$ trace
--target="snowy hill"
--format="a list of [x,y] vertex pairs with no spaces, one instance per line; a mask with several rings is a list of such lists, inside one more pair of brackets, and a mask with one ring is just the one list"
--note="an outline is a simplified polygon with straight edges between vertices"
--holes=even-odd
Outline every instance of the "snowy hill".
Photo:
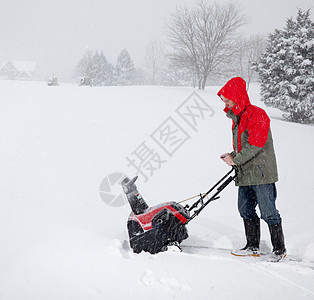
[[[216,95],[218,88],[212,87],[191,97],[194,90],[189,88],[145,87],[104,87],[94,88],[69,85],[50,87],[40,82],[0,81],[0,138],[1,144],[0,171],[0,300],[29,299],[192,299],[314,299],[314,215],[314,183],[311,166],[311,156],[314,151],[314,126],[284,122],[276,110],[266,109],[272,119],[271,124],[279,168],[278,197],[277,205],[282,216],[288,254],[304,261],[298,262],[287,260],[277,264],[258,261],[258,259],[239,259],[218,248],[230,249],[244,245],[243,225],[236,208],[237,189],[232,183],[223,192],[220,199],[210,204],[188,227],[190,236],[184,244],[210,247],[180,253],[168,252],[152,255],[145,253],[137,255],[125,249],[123,241],[127,239],[126,222],[130,209],[128,205],[117,207],[104,203],[99,192],[101,182],[116,172],[132,177],[140,165],[142,173],[136,186],[150,206],[169,200],[178,201],[206,191],[230,169],[219,158],[220,154],[231,150],[231,122],[222,112],[223,104]],[[176,143],[158,139],[159,130],[168,126],[177,126]],[[207,111],[198,110],[198,118],[184,113],[193,97],[197,97]],[[259,85],[251,85],[249,93],[252,103],[265,107],[259,101]],[[264,249],[271,249],[267,225],[262,223],[262,245]],[[114,185],[111,190],[113,195],[121,194],[121,187]]]

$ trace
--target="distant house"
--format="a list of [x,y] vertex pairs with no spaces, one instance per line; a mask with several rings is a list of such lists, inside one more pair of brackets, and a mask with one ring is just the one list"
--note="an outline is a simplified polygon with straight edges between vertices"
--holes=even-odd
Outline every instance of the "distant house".
[[38,66],[36,62],[30,61],[7,61],[7,62],[3,64],[0,68],[0,79],[21,80],[34,80],[38,79]]

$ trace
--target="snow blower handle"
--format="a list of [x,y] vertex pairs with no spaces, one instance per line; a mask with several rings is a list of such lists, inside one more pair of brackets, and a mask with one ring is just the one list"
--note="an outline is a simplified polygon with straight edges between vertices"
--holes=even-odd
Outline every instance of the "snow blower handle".
[[[217,199],[219,199],[218,194],[237,177],[238,173],[238,167],[234,165],[231,170],[216,183],[209,191],[204,194],[200,196],[199,200],[198,200],[193,204],[189,210],[190,211],[195,208],[200,204],[202,205],[198,208],[198,209],[194,211],[190,218],[187,220],[186,224],[196,217],[209,203]],[[208,196],[208,194],[212,192],[217,186],[217,190],[205,203],[203,202],[204,198]],[[229,176],[234,170],[234,175]]]
[[[238,174],[238,168],[236,166],[232,166],[232,168],[231,173],[234,169],[235,173],[235,175],[233,176],[228,177],[217,189],[219,192],[223,190],[226,186],[236,178]],[[231,172],[227,173],[230,174],[230,173]]]

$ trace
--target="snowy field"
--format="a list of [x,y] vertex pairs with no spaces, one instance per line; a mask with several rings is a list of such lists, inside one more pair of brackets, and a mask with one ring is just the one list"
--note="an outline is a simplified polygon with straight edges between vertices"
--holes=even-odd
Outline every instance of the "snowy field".
[[[190,237],[182,244],[203,246],[182,252],[167,252],[151,255],[147,253],[135,254],[127,250],[123,241],[127,239],[126,223],[130,209],[128,205],[113,207],[119,200],[105,204],[99,192],[101,182],[116,172],[133,177],[137,168],[142,167],[137,186],[149,206],[171,200],[178,201],[206,191],[230,169],[219,158],[220,154],[231,150],[231,122],[222,111],[223,104],[216,95],[219,87],[212,87],[191,97],[194,90],[190,88],[146,87],[80,87],[70,84],[52,88],[41,82],[22,82],[0,81],[0,238],[0,300],[124,299],[314,299],[314,185],[312,156],[314,152],[314,126],[284,122],[276,109],[266,109],[270,116],[279,169],[278,196],[277,205],[282,217],[289,259],[280,263],[267,263],[256,259],[238,258],[229,255],[229,248],[244,246],[244,229],[236,207],[237,189],[232,182],[222,193],[220,199],[212,203],[188,225]],[[172,136],[176,143],[161,139],[158,133],[168,125],[177,126],[177,134]],[[184,113],[195,97],[209,110],[194,111],[195,117]],[[271,249],[267,225],[262,222],[262,246],[265,251]],[[251,85],[249,92],[252,103],[265,107],[259,100],[259,85]],[[112,195],[120,195],[123,190],[116,184],[111,187]],[[296,262],[297,257],[303,261]]]

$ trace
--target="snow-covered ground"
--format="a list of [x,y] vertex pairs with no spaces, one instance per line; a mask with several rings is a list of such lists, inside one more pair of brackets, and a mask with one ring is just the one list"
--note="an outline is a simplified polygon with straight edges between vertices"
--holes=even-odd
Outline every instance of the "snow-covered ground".
[[[130,209],[128,205],[117,207],[118,197],[109,205],[105,203],[109,198],[100,184],[118,173],[134,176],[137,167],[141,166],[141,174],[136,186],[150,206],[169,200],[179,201],[207,190],[230,169],[219,158],[220,154],[231,150],[231,122],[222,111],[223,104],[216,95],[218,87],[212,87],[191,97],[194,90],[189,88],[145,87],[80,87],[73,85],[50,87],[41,82],[24,82],[0,81],[0,239],[0,300],[65,299],[293,299],[314,299],[314,188],[312,155],[314,151],[314,126],[284,122],[277,110],[267,109],[270,116],[279,169],[278,196],[277,205],[282,216],[288,254],[292,257],[300,257],[303,262],[284,261],[277,264],[233,257],[228,252],[214,248],[230,249],[244,245],[243,225],[236,208],[237,189],[232,183],[222,193],[220,199],[210,204],[188,227],[190,236],[183,244],[206,246],[210,248],[190,249],[185,252],[167,252],[151,255],[147,253],[135,254],[125,249],[123,241],[127,239],[126,223]],[[265,107],[259,100],[259,85],[250,86],[249,95],[253,103]],[[265,250],[271,248],[267,226],[262,222],[262,245]],[[113,196],[122,194],[121,187],[114,183],[110,188]],[[206,111],[191,105],[194,98]],[[185,114],[189,108],[196,115]],[[169,135],[161,135],[168,130]]]

